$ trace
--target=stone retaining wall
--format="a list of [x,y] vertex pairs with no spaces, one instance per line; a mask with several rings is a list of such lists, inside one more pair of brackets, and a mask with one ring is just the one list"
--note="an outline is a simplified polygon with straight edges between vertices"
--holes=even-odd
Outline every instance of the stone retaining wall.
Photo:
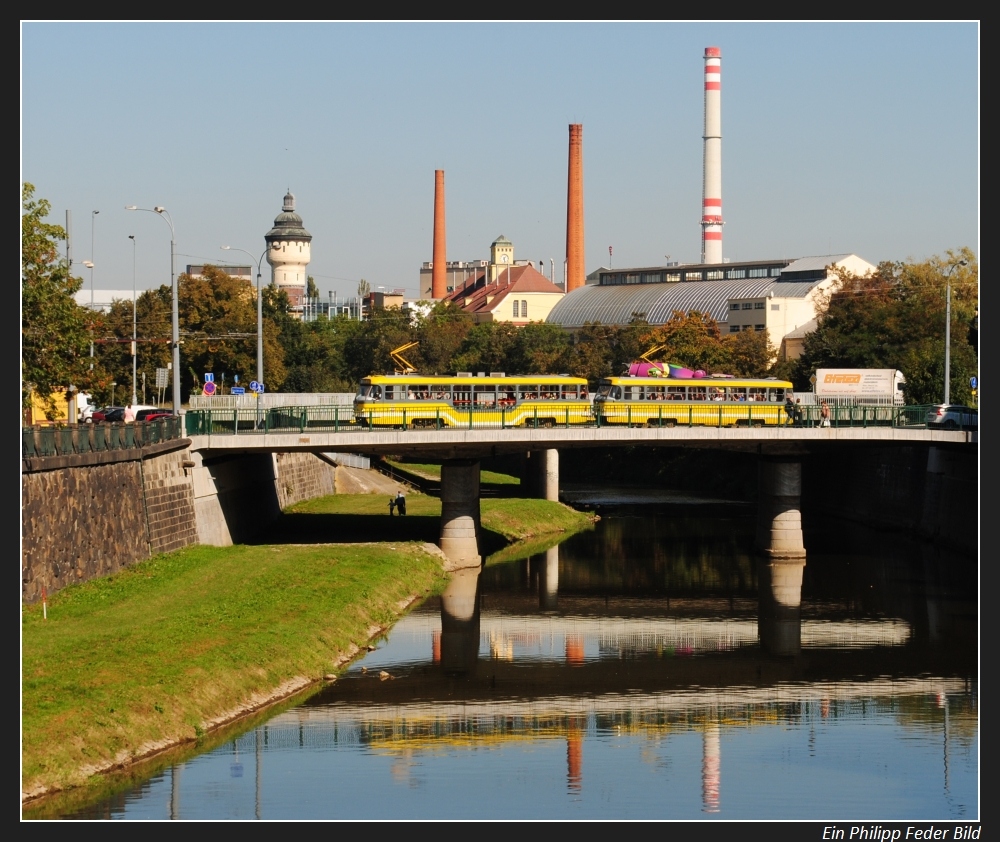
[[155,554],[170,552],[198,543],[225,545],[250,539],[278,516],[284,507],[313,497],[335,493],[335,464],[310,453],[252,454],[232,455],[205,462],[200,454],[191,452],[187,439],[131,450],[25,459],[22,464],[22,601],[39,601],[43,587],[50,595],[69,584],[111,574]]
[[193,497],[185,463],[190,464],[188,442],[182,439],[140,449],[107,453],[102,461],[95,460],[95,454],[27,459],[22,469],[22,599],[29,602],[40,599],[43,587],[50,594],[72,583],[114,573],[155,553],[170,551],[196,543]]

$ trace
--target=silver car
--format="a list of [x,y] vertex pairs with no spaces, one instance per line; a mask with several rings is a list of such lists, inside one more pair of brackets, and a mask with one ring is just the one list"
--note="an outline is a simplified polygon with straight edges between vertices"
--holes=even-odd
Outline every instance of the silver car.
[[938,405],[929,408],[926,420],[928,427],[942,428],[948,430],[964,429],[971,430],[978,430],[978,409],[957,405]]

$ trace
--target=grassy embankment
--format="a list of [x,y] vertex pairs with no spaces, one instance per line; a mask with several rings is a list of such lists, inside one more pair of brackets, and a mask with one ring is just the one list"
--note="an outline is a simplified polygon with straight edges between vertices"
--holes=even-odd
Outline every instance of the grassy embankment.
[[[315,686],[324,674],[334,672],[401,614],[411,598],[441,589],[445,581],[440,559],[422,546],[438,537],[440,500],[411,494],[406,517],[390,517],[383,495],[341,495],[313,500],[287,510],[265,544],[224,548],[196,547],[146,561],[116,575],[64,589],[50,598],[46,620],[40,604],[22,607],[22,793],[32,795],[85,783],[90,776],[182,742],[194,743],[219,726],[274,699]],[[482,502],[482,524],[491,545],[585,528],[588,517],[556,504],[538,500],[496,499]],[[318,544],[333,537],[342,542],[378,540],[368,544]]]

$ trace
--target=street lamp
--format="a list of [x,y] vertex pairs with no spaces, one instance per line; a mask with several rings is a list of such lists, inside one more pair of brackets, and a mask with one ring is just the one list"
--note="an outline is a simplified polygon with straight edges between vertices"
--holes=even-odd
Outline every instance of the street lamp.
[[137,329],[136,306],[136,241],[134,235],[129,235],[129,239],[132,241],[133,249],[133,320],[132,343],[133,370],[132,373],[132,402],[133,408],[137,403]]
[[[256,259],[257,269],[257,366],[256,379],[258,383],[262,385],[264,381],[263,360],[262,327],[261,270],[261,263],[268,250],[266,247],[260,257]],[[243,249],[226,245],[219,247],[224,250],[234,250],[247,254],[253,260],[253,255],[249,252]]]
[[175,232],[171,217],[165,208],[161,206],[155,206],[151,209],[142,208],[133,205],[126,206],[126,210],[134,211],[138,210],[155,213],[165,220],[170,228],[171,234],[170,249],[172,304],[172,334],[171,338],[173,378],[172,393],[172,411],[175,416],[180,416],[180,391],[179,322],[178,289],[175,271]]
[[964,266],[968,265],[968,260],[964,259],[960,259],[952,264],[947,271],[946,306],[945,357],[944,384],[944,405],[950,404],[950,341],[951,331],[950,327],[951,317],[951,276],[954,270],[960,266]]
[[115,389],[117,385],[116,381],[112,381],[111,385],[112,389],[111,398],[111,405],[114,406],[114,401]]

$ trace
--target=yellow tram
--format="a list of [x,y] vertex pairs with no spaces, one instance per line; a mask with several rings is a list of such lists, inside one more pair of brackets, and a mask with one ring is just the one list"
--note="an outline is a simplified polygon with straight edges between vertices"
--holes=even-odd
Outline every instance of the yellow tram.
[[594,400],[594,415],[599,425],[660,426],[738,426],[759,427],[780,425],[788,422],[784,409],[785,398],[792,395],[793,383],[769,378],[752,379],[707,377],[695,379],[678,379],[659,377],[622,376],[603,379]]
[[410,372],[387,375],[373,375],[362,380],[354,402],[355,422],[361,426],[403,429],[549,427],[587,424],[592,420],[590,399],[585,378],[556,375],[525,375],[509,376],[505,374],[475,375],[469,372],[452,375],[428,375]]

